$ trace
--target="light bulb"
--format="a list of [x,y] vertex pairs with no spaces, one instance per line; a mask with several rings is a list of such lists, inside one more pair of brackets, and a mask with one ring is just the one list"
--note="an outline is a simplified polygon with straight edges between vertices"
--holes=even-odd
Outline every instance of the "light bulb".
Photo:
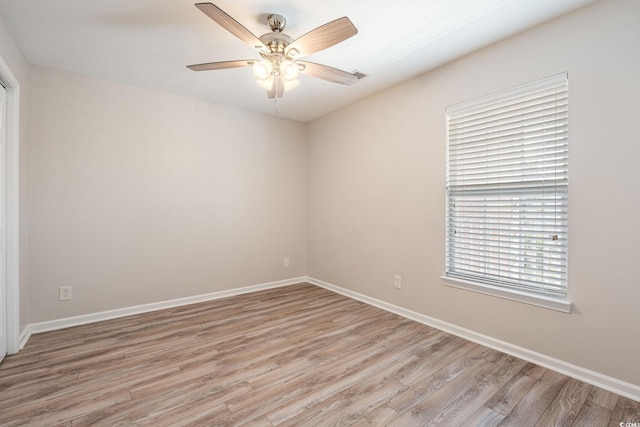
[[267,78],[263,79],[256,79],[256,82],[262,87],[268,91],[272,89],[274,81],[274,76],[272,75],[268,75]]
[[299,73],[299,69],[297,65],[292,62],[288,60],[283,60],[280,64],[280,71],[282,76],[285,81],[293,81],[297,78]]
[[253,64],[253,70],[255,77],[259,80],[264,80],[270,77],[273,71],[273,67],[270,61],[266,60],[262,60]]
[[284,79],[282,80],[284,83],[284,87],[285,91],[288,91],[296,87],[299,83],[299,82],[297,79],[293,80],[288,80]]

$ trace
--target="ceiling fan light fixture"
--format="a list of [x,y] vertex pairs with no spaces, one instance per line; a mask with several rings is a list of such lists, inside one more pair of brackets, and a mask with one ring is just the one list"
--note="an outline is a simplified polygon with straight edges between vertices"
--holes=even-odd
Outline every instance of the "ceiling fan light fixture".
[[268,91],[272,89],[273,87],[274,81],[275,79],[273,75],[269,75],[266,79],[261,79],[257,78],[256,81],[261,87]]
[[299,80],[295,79],[296,80],[289,80],[283,79],[284,86],[284,90],[287,91],[288,91],[294,88],[299,84]]
[[265,80],[269,78],[269,77],[273,78],[272,74],[273,70],[273,66],[270,61],[266,60],[262,60],[253,64],[253,70],[255,77],[259,80]]
[[292,62],[288,60],[283,60],[280,64],[280,72],[282,76],[285,81],[293,81],[297,79],[300,70],[297,65]]

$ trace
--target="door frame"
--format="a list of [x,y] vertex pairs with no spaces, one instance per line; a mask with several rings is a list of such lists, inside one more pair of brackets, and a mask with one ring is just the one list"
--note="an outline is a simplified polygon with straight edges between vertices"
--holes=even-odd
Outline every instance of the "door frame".
[[19,275],[19,189],[19,140],[19,134],[20,122],[19,118],[20,102],[20,85],[3,58],[0,55],[0,80],[7,91],[6,118],[7,125],[6,134],[6,154],[4,159],[5,181],[5,212],[6,266],[5,270],[6,296],[6,334],[8,354],[14,354],[20,350],[19,315],[20,300]]

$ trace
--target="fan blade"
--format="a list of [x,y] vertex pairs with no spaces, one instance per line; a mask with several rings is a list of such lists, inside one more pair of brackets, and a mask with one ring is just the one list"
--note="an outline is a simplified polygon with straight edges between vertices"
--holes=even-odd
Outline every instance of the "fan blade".
[[282,77],[276,77],[270,90],[267,91],[267,95],[269,99],[279,98],[283,98],[282,97],[284,93],[284,82],[282,81]]
[[218,7],[211,3],[196,3],[195,6],[204,13],[221,26],[244,42],[258,50],[267,53],[269,52],[269,48],[245,27],[228,14]]
[[336,83],[347,85],[352,85],[358,81],[358,77],[353,74],[343,71],[339,69],[324,65],[305,61],[296,61],[295,64],[301,65],[304,67],[301,72],[317,78]]
[[259,61],[257,60],[237,60],[233,61],[229,61],[215,62],[199,64],[191,65],[186,67],[194,71],[200,71],[215,70],[233,68],[244,67],[254,65],[252,64]]
[[285,54],[293,58],[299,58],[325,49],[341,42],[355,35],[358,31],[351,21],[346,17],[342,17],[319,27],[305,34],[294,41],[286,47]]

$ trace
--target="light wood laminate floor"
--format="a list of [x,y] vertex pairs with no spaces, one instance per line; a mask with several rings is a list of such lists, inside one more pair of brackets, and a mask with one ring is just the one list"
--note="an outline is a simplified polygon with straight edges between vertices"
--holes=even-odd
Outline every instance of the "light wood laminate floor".
[[113,426],[145,425],[158,426],[206,425],[291,426],[375,425],[380,426],[613,426],[640,421],[639,403],[532,364],[314,286],[302,284],[34,335],[19,354],[6,357],[0,368],[0,425]]

